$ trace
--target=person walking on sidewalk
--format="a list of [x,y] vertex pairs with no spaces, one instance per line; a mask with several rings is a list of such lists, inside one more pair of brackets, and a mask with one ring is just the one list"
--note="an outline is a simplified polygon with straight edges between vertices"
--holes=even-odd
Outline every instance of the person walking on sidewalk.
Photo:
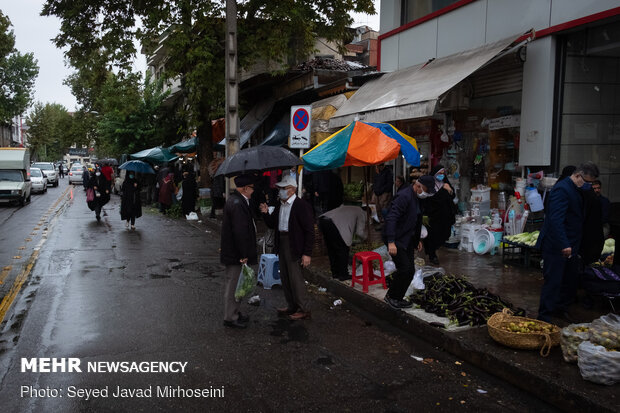
[[414,257],[415,250],[421,251],[422,245],[420,238],[422,222],[422,210],[419,200],[432,196],[435,192],[435,177],[424,175],[407,188],[398,192],[386,216],[383,236],[389,252],[397,268],[384,299],[392,308],[399,309],[412,307],[411,303],[403,299],[407,289],[412,281],[415,272]]
[[140,196],[141,188],[140,182],[136,179],[134,171],[127,171],[127,176],[121,187],[121,204],[120,211],[121,219],[126,221],[126,229],[131,225],[131,229],[135,231],[135,219],[142,216],[141,207],[141,200]]
[[279,255],[279,265],[281,273],[282,286],[287,303],[287,307],[277,309],[279,315],[288,315],[291,320],[299,320],[311,317],[310,304],[306,290],[305,281],[301,270],[310,265],[314,239],[314,218],[312,208],[307,202],[296,196],[297,183],[293,176],[283,173],[283,179],[275,185],[279,188],[280,203],[271,214],[269,214],[267,204],[263,203],[260,207],[264,220],[268,227],[276,230],[274,252]]
[[541,291],[538,318],[543,321],[550,322],[552,316],[559,316],[571,322],[571,318],[567,311],[576,294],[578,279],[578,254],[582,237],[584,218],[584,198],[581,190],[590,189],[592,183],[599,175],[598,167],[590,161],[578,166],[568,178],[556,183],[549,195],[549,208],[535,248],[541,249],[544,262],[543,267],[544,282]]
[[449,182],[445,174],[445,168],[441,165],[437,165],[431,169],[431,175],[435,180],[435,195],[422,201],[422,205],[425,215],[428,216],[428,236],[423,240],[424,249],[430,261],[433,265],[439,265],[439,261],[436,252],[445,242],[450,237],[455,218],[456,208],[454,203],[455,193],[454,189]]
[[164,215],[172,205],[173,201],[177,191],[177,188],[174,182],[174,174],[170,172],[163,180],[159,190],[159,196],[160,210]]
[[342,281],[351,279],[348,270],[350,247],[352,244],[354,234],[362,239],[366,239],[366,222],[367,214],[363,209],[357,206],[348,206],[342,205],[337,208],[331,210],[327,212],[319,217],[318,225],[323,235],[327,248],[331,269],[332,277]]
[[93,193],[93,197],[91,201],[87,201],[89,208],[95,212],[97,221],[101,221],[101,212],[103,207],[110,199],[110,184],[101,173],[100,169],[96,169],[95,173],[90,178],[88,186],[88,189],[92,189]]
[[221,245],[220,262],[226,266],[225,274],[226,278],[224,294],[224,326],[234,328],[246,328],[249,318],[240,313],[240,302],[236,301],[234,295],[243,264],[252,265],[257,265],[256,230],[255,223],[250,209],[249,202],[251,195],[254,190],[254,176],[247,174],[237,176],[234,180],[236,187],[227,200],[224,207],[221,231]]

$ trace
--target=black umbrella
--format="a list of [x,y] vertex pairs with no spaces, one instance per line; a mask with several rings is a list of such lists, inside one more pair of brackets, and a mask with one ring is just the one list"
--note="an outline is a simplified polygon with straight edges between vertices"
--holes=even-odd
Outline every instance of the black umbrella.
[[242,150],[227,158],[219,167],[216,172],[215,176],[224,175],[228,177],[236,176],[245,173],[260,172],[275,169],[285,169],[297,166],[303,163],[300,159],[288,150],[280,147],[259,146],[254,147]]

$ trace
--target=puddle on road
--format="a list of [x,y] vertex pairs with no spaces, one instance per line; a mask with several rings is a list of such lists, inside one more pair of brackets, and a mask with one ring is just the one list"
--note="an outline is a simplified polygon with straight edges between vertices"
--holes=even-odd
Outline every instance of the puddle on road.
[[319,357],[315,362],[320,365],[327,366],[333,365],[334,363],[331,356],[321,356],[323,357]]
[[302,342],[307,342],[309,338],[309,335],[306,329],[302,324],[292,321],[284,319],[279,319],[274,323],[270,324],[273,330],[270,332],[270,336],[283,337],[286,332],[288,337],[282,339],[279,343],[285,344],[291,341]]
[[172,277],[170,275],[158,274],[150,273],[149,276],[152,279],[157,279],[168,278]]

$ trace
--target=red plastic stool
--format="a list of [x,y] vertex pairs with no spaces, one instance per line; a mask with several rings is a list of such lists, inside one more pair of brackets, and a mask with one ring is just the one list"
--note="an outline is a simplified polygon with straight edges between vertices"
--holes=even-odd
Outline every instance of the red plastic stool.
[[[375,252],[369,251],[354,253],[352,265],[352,288],[357,283],[363,285],[363,292],[367,294],[369,285],[382,284],[384,289],[387,289],[382,260],[381,255]],[[373,268],[373,261],[379,260],[380,271],[381,275],[377,277],[374,273]],[[358,259],[361,261],[363,272],[361,276],[358,276],[356,270],[356,264]]]

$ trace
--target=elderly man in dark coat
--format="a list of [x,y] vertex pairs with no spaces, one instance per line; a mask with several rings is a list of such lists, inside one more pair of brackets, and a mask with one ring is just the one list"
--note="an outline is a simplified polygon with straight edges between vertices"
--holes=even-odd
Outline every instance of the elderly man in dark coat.
[[279,315],[288,315],[291,320],[303,320],[311,316],[309,299],[306,290],[305,282],[301,269],[310,265],[312,251],[314,243],[314,218],[312,207],[304,200],[296,196],[297,184],[293,177],[287,174],[276,185],[279,189],[280,203],[276,207],[273,213],[269,215],[267,205],[263,203],[260,207],[264,220],[268,227],[276,230],[274,251],[279,255],[279,266],[281,273],[282,286],[287,303],[287,307],[277,309]]
[[552,316],[558,316],[572,322],[571,318],[567,311],[576,294],[578,279],[578,254],[582,237],[584,218],[584,201],[582,191],[588,187],[599,175],[598,167],[590,161],[581,165],[567,178],[557,182],[550,193],[549,200],[549,207],[536,246],[542,250],[544,283],[541,292],[538,319],[549,322]]
[[403,299],[407,289],[412,281],[415,271],[414,258],[415,250],[421,251],[422,246],[420,239],[422,220],[422,209],[420,205],[420,200],[431,196],[435,193],[435,177],[425,175],[416,180],[413,184],[397,193],[385,218],[385,225],[383,235],[389,253],[392,257],[396,267],[396,271],[393,276],[393,280],[383,300],[395,309],[409,308],[413,305]]
[[223,219],[221,233],[221,247],[220,262],[226,266],[226,277],[224,297],[224,326],[234,328],[243,328],[247,327],[248,317],[239,313],[240,303],[236,301],[234,295],[243,264],[253,265],[257,264],[256,231],[255,225],[249,204],[250,198],[254,189],[254,177],[250,175],[241,175],[234,178],[236,189],[229,197],[224,207]]

